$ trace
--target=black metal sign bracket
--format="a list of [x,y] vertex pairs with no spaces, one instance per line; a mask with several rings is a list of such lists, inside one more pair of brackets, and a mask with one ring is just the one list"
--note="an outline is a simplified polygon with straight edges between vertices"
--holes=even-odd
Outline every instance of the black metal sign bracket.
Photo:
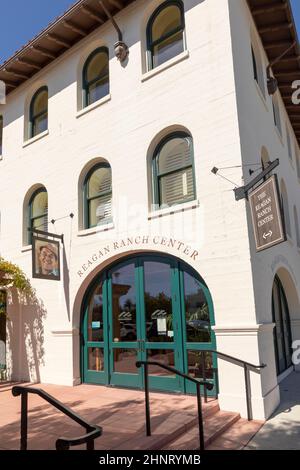
[[235,197],[236,201],[238,201],[245,198],[248,198],[248,192],[275,168],[280,165],[279,164],[279,159],[275,160],[269,164],[267,168],[246,185],[241,187],[237,188],[234,189]]
[[60,239],[62,243],[63,245],[64,243],[64,237],[63,233],[62,235],[55,234],[48,232],[43,231],[35,229],[28,228],[28,231],[39,236],[39,235],[53,238]]

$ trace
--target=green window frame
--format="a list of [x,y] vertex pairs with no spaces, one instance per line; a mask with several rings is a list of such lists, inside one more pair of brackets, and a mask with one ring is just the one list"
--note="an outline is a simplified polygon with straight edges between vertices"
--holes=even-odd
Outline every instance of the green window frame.
[[[33,192],[29,202],[28,209],[29,221],[28,228],[31,230],[36,229],[44,231],[48,231],[48,197],[47,190],[43,187],[42,187]],[[35,198],[42,193],[46,193],[47,197],[47,205],[45,210],[43,213],[35,214],[34,211],[34,206]],[[28,230],[28,244],[31,244],[32,240],[32,232]]]
[[[181,35],[182,47],[182,52],[184,51],[185,47],[184,35],[185,27],[184,6],[181,0],[167,0],[156,9],[150,18],[147,25],[147,47],[148,65],[148,69],[151,70],[161,64],[155,64],[155,49],[158,49],[163,46],[163,44],[168,42],[168,41],[172,43],[172,37],[175,41],[177,37]],[[154,24],[158,17],[163,13],[165,9],[172,6],[177,7],[179,11],[180,15],[180,23],[169,31],[158,38],[154,39],[153,35],[153,30]],[[166,59],[161,62],[163,63],[179,54],[177,53],[170,57]]]
[[[85,63],[83,68],[82,75],[82,81],[83,85],[82,92],[82,104],[84,108],[103,98],[109,94],[110,85],[109,80],[109,52],[108,48],[104,47],[100,47],[95,50],[90,54]],[[96,55],[99,55],[99,59],[102,59],[101,55],[105,56],[105,60],[107,61],[107,64],[99,74],[91,79],[88,78],[89,68],[94,60]],[[103,87],[99,94],[93,97],[92,90],[94,90],[98,87]]]
[[[90,214],[91,212],[91,204],[98,199],[103,199],[105,205],[105,201],[110,200],[110,206],[112,203],[112,181],[111,166],[107,163],[104,162],[92,167],[85,178],[83,195],[84,197],[84,228],[86,229],[95,227],[95,226],[111,222],[112,220],[112,214],[111,209],[108,216],[104,216],[99,223],[95,224],[92,223]],[[110,169],[110,188],[108,189],[100,190],[92,196],[89,195],[89,187],[91,179],[94,173],[98,170],[103,168]]]
[[0,155],[2,155],[3,147],[3,117],[4,116],[0,115]]
[[[196,186],[194,164],[193,140],[191,136],[184,132],[176,132],[171,134],[170,134],[163,139],[156,148],[152,162],[153,197],[153,202],[156,209],[161,209],[164,205],[171,206],[168,202],[164,200],[162,195],[163,187],[163,180],[169,177],[180,175],[185,169],[186,173],[190,170],[192,181],[192,190],[188,196],[186,197],[179,198],[172,202],[172,205],[182,204],[196,199]],[[180,139],[188,141],[189,149],[189,161],[184,164],[174,164],[171,170],[167,171],[160,171],[159,167],[159,163],[162,153],[162,152],[166,145],[174,139]]]
[[[48,90],[47,85],[39,89],[34,95],[32,99],[30,104],[29,117],[29,138],[32,138],[47,130],[48,128]],[[40,97],[41,93],[42,94],[46,92],[47,94],[47,103],[45,107],[37,111],[35,109],[37,101]],[[44,119],[44,124],[42,124],[42,128],[38,128],[43,122]]]

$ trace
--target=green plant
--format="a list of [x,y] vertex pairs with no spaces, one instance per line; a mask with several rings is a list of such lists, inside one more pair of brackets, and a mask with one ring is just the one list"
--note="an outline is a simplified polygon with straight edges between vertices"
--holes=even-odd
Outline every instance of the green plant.
[[2,287],[11,288],[15,288],[19,290],[23,293],[31,297],[34,296],[34,291],[31,285],[29,280],[21,269],[16,265],[3,259],[4,258],[0,257],[0,288]]

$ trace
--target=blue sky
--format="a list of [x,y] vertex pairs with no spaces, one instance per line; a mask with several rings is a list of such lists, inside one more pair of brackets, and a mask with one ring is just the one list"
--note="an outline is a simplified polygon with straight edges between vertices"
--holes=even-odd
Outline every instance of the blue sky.
[[[10,2],[2,0],[0,8],[0,64],[31,39],[37,34],[58,16],[64,12],[70,6],[77,2],[70,0],[15,0]],[[298,34],[300,37],[300,0],[291,0],[293,6],[296,24],[298,29]]]

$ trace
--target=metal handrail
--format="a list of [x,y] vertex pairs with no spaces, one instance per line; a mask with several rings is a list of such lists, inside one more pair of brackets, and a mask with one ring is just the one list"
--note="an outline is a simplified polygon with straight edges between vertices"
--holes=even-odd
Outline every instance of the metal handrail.
[[241,359],[235,357],[221,352],[216,350],[206,349],[201,350],[202,355],[207,352],[214,353],[220,358],[232,363],[232,362],[236,363],[244,368],[245,387],[246,395],[247,417],[248,421],[251,421],[253,419],[252,410],[251,396],[250,379],[249,371],[251,370],[259,373],[261,369],[265,368],[267,364],[255,365]]
[[76,438],[68,438],[62,437],[56,440],[56,450],[68,450],[72,446],[76,446],[82,444],[87,444],[87,450],[94,450],[94,440],[98,437],[102,435],[102,428],[96,425],[91,425],[68,407],[48,393],[41,389],[31,387],[19,386],[14,386],[12,389],[12,393],[14,397],[21,395],[21,429],[20,450],[27,450],[28,420],[28,394],[34,394],[39,396],[77,423],[86,429],[86,434]]
[[156,361],[136,361],[136,367],[139,368],[144,367],[145,398],[146,425],[146,432],[147,436],[151,436],[150,406],[149,387],[149,373],[148,369],[149,365],[155,365],[182,377],[196,384],[197,394],[198,418],[199,434],[200,450],[203,451],[205,447],[204,438],[203,416],[202,412],[201,393],[200,386],[204,386],[204,390],[212,390],[214,385],[210,382],[200,381],[189,376],[174,368],[161,363]]
[[247,365],[247,367],[254,369],[261,369],[266,367],[266,364],[256,365],[252,364],[248,362],[232,356],[218,351],[216,350],[208,349],[204,349],[200,351],[203,352],[210,352],[215,353],[222,358],[229,361],[231,360],[239,363],[243,365]]

